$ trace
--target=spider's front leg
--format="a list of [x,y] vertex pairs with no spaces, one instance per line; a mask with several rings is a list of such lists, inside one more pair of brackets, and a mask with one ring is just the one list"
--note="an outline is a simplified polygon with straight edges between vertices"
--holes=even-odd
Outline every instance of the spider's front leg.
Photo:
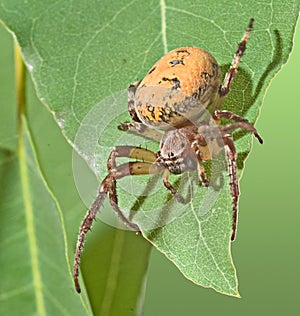
[[[76,291],[80,294],[81,290],[78,279],[79,273],[79,268],[80,264],[81,254],[83,250],[86,234],[90,231],[93,223],[97,214],[105,199],[107,194],[111,187],[115,186],[115,181],[109,174],[102,182],[99,188],[98,193],[96,197],[85,216],[81,224],[78,236],[75,255],[73,267],[73,274]],[[112,192],[114,191],[112,188]]]
[[128,221],[119,208],[118,203],[116,191],[116,180],[119,175],[120,179],[120,173],[119,169],[109,173],[104,179],[99,186],[98,193],[96,197],[85,216],[81,224],[78,236],[75,255],[73,267],[73,274],[76,291],[80,294],[81,290],[78,279],[79,273],[79,268],[80,264],[81,256],[83,249],[86,235],[90,231],[97,214],[103,203],[108,193],[110,203],[115,211],[119,217],[128,227],[137,232],[139,232],[139,228],[134,224]]
[[[116,190],[116,181],[126,176],[144,174],[153,174],[161,172],[164,168],[154,164],[156,158],[156,154],[149,150],[130,146],[117,146],[111,153],[107,161],[108,174],[101,183],[98,190],[98,193],[95,199],[85,216],[80,227],[76,248],[73,270],[74,281],[77,292],[80,293],[81,291],[78,278],[80,261],[86,236],[89,230],[90,230],[98,212],[102,205],[107,195],[108,195],[110,203],[116,213],[123,223],[133,230],[139,233],[139,228],[125,217],[119,208]],[[119,166],[116,165],[116,157],[125,157],[142,160],[141,162],[133,162],[125,163]]]

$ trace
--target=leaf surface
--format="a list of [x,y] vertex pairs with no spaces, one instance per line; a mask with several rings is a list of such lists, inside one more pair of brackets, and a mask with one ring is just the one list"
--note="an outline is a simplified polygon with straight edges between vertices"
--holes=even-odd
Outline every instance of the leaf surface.
[[[26,127],[18,148],[18,156],[11,152],[2,150],[0,154],[1,178],[1,220],[2,225],[1,234],[1,266],[4,271],[1,282],[1,290],[0,299],[2,312],[17,316],[22,306],[22,312],[26,315],[34,314],[43,315],[90,315],[90,310],[82,298],[80,300],[73,289],[73,284],[70,277],[71,271],[66,251],[67,247],[66,233],[60,206],[49,189],[37,164],[33,146],[28,131]],[[68,305],[64,304],[68,300]]]
[[[0,307],[0,314],[19,315],[20,309],[32,314],[36,309],[35,295],[44,298],[46,289],[53,289],[55,283],[60,289],[51,293],[53,306],[47,302],[45,312],[50,315],[57,314],[81,315],[86,314],[84,310],[74,305],[74,299],[86,305],[91,304],[95,316],[102,311],[116,314],[133,315],[140,314],[143,306],[145,279],[145,273],[147,268],[150,246],[141,236],[125,233],[119,238],[114,237],[118,231],[98,222],[89,239],[82,263],[84,279],[81,283],[83,291],[82,296],[76,295],[70,266],[73,261],[75,244],[79,225],[85,212],[85,206],[80,199],[73,180],[71,159],[72,151],[50,114],[37,98],[30,78],[27,75],[26,86],[26,112],[32,140],[29,147],[29,153],[33,152],[38,161],[34,167],[38,168],[37,173],[45,183],[50,196],[38,210],[32,209],[33,213],[37,212],[49,224],[49,230],[36,229],[29,235],[36,240],[48,240],[50,230],[58,234],[57,239],[63,236],[59,250],[49,249],[48,258],[49,264],[62,266],[61,273],[52,273],[47,264],[40,264],[38,270],[40,275],[47,275],[51,273],[51,278],[43,278],[43,284],[31,294],[32,299],[28,299],[28,295],[19,295],[18,288],[20,284],[19,274],[11,272],[11,263],[4,259],[10,260],[12,251],[21,244],[24,251],[15,251],[13,258],[18,264],[18,270],[29,274],[32,259],[32,255],[25,246],[29,240],[25,234],[14,244],[1,248],[2,272],[6,280],[1,284]],[[11,211],[19,217],[26,212],[21,202],[17,209],[11,194],[5,196],[9,192],[19,193],[15,191],[20,185],[20,171],[16,176],[12,176],[11,167],[7,162],[7,157],[21,161],[16,163],[16,167],[22,161],[23,165],[27,164],[27,155],[20,157],[17,151],[19,138],[16,131],[17,124],[14,74],[12,37],[0,27],[0,40],[5,50],[0,53],[1,75],[0,95],[1,99],[1,113],[0,117],[3,124],[0,134],[3,156],[3,164],[0,175],[1,183],[1,195],[3,203],[0,203],[2,224],[9,227],[10,232],[16,232],[27,229],[25,221],[14,221],[15,217],[11,217]],[[56,201],[58,209],[54,210],[62,220],[50,222],[43,215],[48,209],[47,201],[52,198]],[[30,189],[31,195],[37,200],[40,196],[41,187],[35,185],[36,178],[28,177],[27,185]],[[6,243],[6,230],[2,229],[1,234],[1,245]],[[64,312],[56,308],[55,303],[63,300],[64,306]],[[68,289],[63,296],[61,291]],[[85,288],[89,291],[87,299]],[[136,262],[137,252],[140,258]],[[43,248],[47,249],[47,245],[42,244]],[[26,127],[25,135],[29,134]],[[132,285],[128,288],[129,280]],[[111,260],[116,257],[120,260]],[[127,292],[124,296],[119,294]],[[60,278],[63,273],[65,278]],[[31,290],[29,283],[28,292]]]
[[[271,79],[286,61],[291,50],[294,29],[299,10],[299,1],[238,2],[234,1],[211,2],[165,1],[131,1],[126,3],[119,1],[83,1],[75,3],[70,1],[31,1],[27,3],[16,1],[0,0],[0,17],[14,33],[22,49],[25,62],[32,75],[39,97],[54,115],[66,138],[87,161],[94,172],[104,178],[105,164],[109,151],[121,140],[133,145],[147,144],[140,138],[128,138],[115,129],[121,121],[130,119],[126,113],[126,95],[118,92],[124,90],[131,83],[142,78],[155,62],[166,52],[177,47],[190,45],[202,47],[211,53],[218,61],[225,74],[237,45],[251,17],[255,18],[255,25],[237,77],[230,94],[226,100],[224,107],[254,122],[258,116],[264,93]],[[154,215],[150,211],[162,209],[167,213],[170,209],[178,212],[167,225],[153,229],[144,229],[144,235],[176,264],[185,276],[197,283],[231,295],[238,296],[237,281],[230,253],[231,201],[226,177],[216,200],[212,190],[208,192],[195,186],[194,175],[187,174],[180,178],[172,177],[171,181],[183,184],[182,190],[186,195],[198,192],[184,210],[171,201],[172,207],[164,207],[170,200],[170,196],[163,188],[157,189],[161,179],[144,177],[139,180],[131,179],[120,181],[119,198],[122,209],[135,210],[142,209],[147,228]],[[85,139],[94,147],[78,147],[75,143],[75,137],[86,116],[98,104],[100,111],[84,130]],[[239,158],[240,170],[251,148],[251,136],[238,132],[235,137]],[[212,206],[209,212],[198,212],[204,197]],[[157,145],[147,142],[150,149],[158,150]],[[105,129],[98,124],[106,120]]]

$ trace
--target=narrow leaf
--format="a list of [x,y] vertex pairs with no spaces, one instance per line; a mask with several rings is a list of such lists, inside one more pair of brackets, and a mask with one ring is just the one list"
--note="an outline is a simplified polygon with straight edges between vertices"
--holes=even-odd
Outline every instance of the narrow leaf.
[[[3,273],[1,281],[1,292],[0,297],[1,314],[18,315],[21,308],[23,315],[86,315],[90,314],[88,306],[74,293],[73,286],[70,276],[71,272],[70,263],[67,256],[67,244],[63,219],[60,207],[47,185],[36,161],[34,150],[27,128],[25,128],[24,133],[20,136],[18,156],[13,153],[1,151],[1,199],[1,221],[2,225],[0,242],[1,254],[0,260]],[[68,306],[64,303],[68,301]]]
[[[177,1],[132,1],[125,4],[121,1],[92,3],[84,1],[71,5],[65,0],[36,2],[24,5],[16,1],[0,0],[0,17],[14,33],[22,48],[25,61],[30,71],[41,99],[53,113],[66,138],[87,161],[94,172],[102,178],[106,173],[105,162],[111,148],[117,144],[149,144],[149,148],[157,151],[158,147],[139,138],[128,138],[115,129],[119,122],[130,119],[126,112],[126,95],[118,92],[125,89],[132,82],[142,78],[158,58],[173,48],[189,45],[202,47],[214,55],[225,74],[231,61],[232,56],[250,18],[254,17],[256,21],[247,50],[232,90],[225,103],[224,107],[254,122],[258,115],[265,91],[271,79],[286,61],[291,50],[293,33],[299,10],[299,1],[244,2],[226,1],[209,3],[200,1],[196,3]],[[120,205],[125,212],[139,210],[145,224],[144,234],[155,246],[172,260],[188,278],[199,284],[213,288],[223,293],[238,296],[235,272],[231,258],[229,237],[230,233],[231,205],[226,177],[216,200],[213,191],[207,191],[197,188],[194,175],[187,174],[180,178],[172,178],[172,182],[183,183],[182,190],[186,195],[198,192],[184,210],[170,200],[168,193],[156,186],[161,184],[158,178],[127,179],[119,183],[119,195]],[[240,172],[251,147],[251,136],[238,133],[235,137],[238,151]],[[161,227],[149,229],[152,220],[160,215],[151,211],[163,210],[167,220]],[[84,127],[82,135],[92,147],[80,147],[75,139],[79,127]],[[210,211],[198,212],[204,197],[211,206]],[[96,108],[97,116],[86,125],[86,115]],[[105,121],[105,128],[98,123]],[[172,217],[166,216],[171,209]]]

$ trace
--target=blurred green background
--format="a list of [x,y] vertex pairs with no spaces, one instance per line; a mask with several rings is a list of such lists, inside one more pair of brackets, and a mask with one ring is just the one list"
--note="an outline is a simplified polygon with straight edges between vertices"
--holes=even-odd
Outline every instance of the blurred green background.
[[271,83],[266,95],[261,113],[256,127],[264,139],[264,144],[260,145],[255,141],[251,154],[247,160],[241,184],[241,193],[238,232],[237,239],[232,246],[233,257],[238,274],[241,299],[224,296],[213,291],[196,286],[184,278],[171,263],[166,260],[163,255],[153,250],[148,277],[145,312],[145,316],[160,315],[232,315],[294,315],[299,312],[300,278],[300,194],[299,189],[300,169],[299,165],[300,147],[300,132],[299,128],[300,108],[300,82],[299,78],[300,66],[300,25],[298,24],[295,40],[295,44],[289,61]]
[[[266,96],[260,117],[256,126],[266,142],[261,146],[255,141],[252,152],[246,163],[246,167],[242,178],[238,236],[232,247],[233,255],[239,279],[241,299],[232,298],[217,293],[212,290],[199,287],[184,278],[174,265],[169,262],[164,256],[153,249],[147,281],[145,303],[145,316],[162,315],[187,315],[191,316],[204,314],[213,315],[283,315],[294,315],[299,307],[299,272],[300,262],[299,227],[300,221],[298,183],[300,172],[298,164],[300,151],[298,124],[300,113],[299,103],[300,93],[298,74],[300,69],[300,26],[295,37],[295,46],[289,61],[272,82]],[[66,157],[70,158],[69,169],[65,173],[68,183],[72,183],[71,160],[71,150],[65,141],[58,141],[52,136],[45,140],[42,136],[35,135],[35,141],[38,148],[40,142],[49,147],[48,152],[40,154],[48,158],[49,152],[53,154],[52,166],[45,166],[49,171],[47,180],[51,182],[51,177],[55,178],[59,158]],[[31,123],[47,133],[47,127],[55,129],[55,133],[59,136],[60,132],[45,108],[35,108],[31,113]],[[65,191],[55,187],[54,190],[62,201],[63,208],[73,204],[75,213],[84,207],[68,196],[64,198]],[[14,127],[5,119],[1,124],[0,132]],[[4,78],[12,77],[11,73]],[[10,98],[14,98],[12,90]],[[43,166],[43,156],[40,162]],[[13,149],[13,138],[11,144]]]

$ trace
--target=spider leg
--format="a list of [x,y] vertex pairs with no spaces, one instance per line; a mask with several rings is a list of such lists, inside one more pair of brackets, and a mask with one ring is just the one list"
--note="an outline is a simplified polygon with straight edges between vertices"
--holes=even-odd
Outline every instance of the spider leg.
[[232,136],[228,134],[239,128],[251,132],[258,140],[262,145],[263,141],[255,128],[248,120],[237,115],[231,112],[224,110],[216,110],[213,115],[215,120],[219,120],[223,118],[234,121],[235,123],[224,125],[219,127],[223,135],[223,139],[228,165],[228,169],[230,181],[230,189],[232,198],[233,210],[233,214],[232,231],[231,240],[233,241],[235,238],[237,226],[238,206],[238,201],[240,193],[239,188],[237,168],[237,155],[235,147]]
[[171,191],[171,192],[179,202],[184,204],[185,200],[169,182],[169,177],[170,173],[168,169],[167,169],[162,165],[157,163],[151,162],[130,162],[124,164],[117,167],[116,172],[116,179],[118,179],[131,175],[137,175],[156,174],[161,173],[159,172],[164,171],[163,178],[163,182],[166,188]]
[[252,132],[252,133],[258,140],[262,145],[263,141],[259,134],[257,132],[255,128],[250,124],[249,125],[244,122],[238,122],[236,123],[235,123],[223,126],[220,127],[224,134],[225,133],[229,133],[239,128],[245,130]]
[[137,122],[141,122],[136,113],[135,108],[135,93],[138,86],[140,84],[141,80],[134,83],[129,86],[127,92],[128,90],[128,111],[132,119]]
[[180,203],[185,204],[185,200],[177,191],[170,183],[169,180],[170,171],[167,169],[164,170],[163,179],[163,183],[166,188],[170,191],[177,200]]
[[196,137],[194,142],[192,143],[192,147],[196,155],[197,159],[197,166],[198,176],[203,186],[207,187],[209,184],[209,182],[206,175],[205,169],[202,163],[203,161],[211,159],[211,155],[207,146],[207,144],[203,136],[199,133]]
[[262,145],[263,141],[261,137],[258,133],[254,126],[246,119],[233,113],[229,111],[223,110],[216,110],[213,115],[216,120],[220,120],[222,118],[228,119],[236,122],[235,124],[231,124],[221,127],[224,131],[226,133],[228,133],[235,130],[239,128],[250,131],[258,140]]
[[254,19],[250,19],[250,21],[246,30],[242,38],[240,43],[239,43],[235,54],[230,67],[228,71],[225,76],[223,83],[220,87],[219,92],[221,99],[226,95],[227,95],[231,87],[231,85],[237,73],[237,70],[239,66],[242,57],[246,49],[246,45],[253,27]]
[[[149,150],[143,148],[131,146],[116,146],[109,156],[107,163],[107,167],[109,174],[106,178],[111,179],[107,185],[109,196],[109,200],[111,205],[118,216],[122,221],[126,225],[133,230],[139,231],[138,227],[130,222],[123,214],[121,210],[119,209],[118,204],[116,189],[116,180],[117,180],[130,175],[136,175],[155,174],[160,172],[165,168],[159,166],[155,164],[156,158],[156,154]],[[116,157],[126,157],[135,159],[143,161],[131,162],[126,163],[116,166]]]
[[[156,174],[164,170],[163,178],[163,182],[166,188],[170,190],[171,192],[176,198],[180,203],[184,203],[184,199],[177,191],[169,182],[169,178],[170,172],[162,165],[156,163],[157,155],[153,152],[144,148],[137,147],[131,146],[116,146],[109,156],[107,164],[108,171],[111,172],[116,171],[115,179],[119,179],[125,176],[132,175],[152,174]],[[116,167],[116,157],[127,157],[142,160],[142,162],[130,162]],[[204,175],[205,179],[207,177]]]
[[120,209],[118,205],[118,201],[116,189],[116,181],[114,176],[113,176],[109,185],[108,192],[109,201],[114,211],[122,222],[129,228],[134,231],[138,233],[140,232],[140,231],[139,227],[128,220],[124,215]]
[[236,158],[237,160],[237,155],[233,139],[229,134],[223,135],[223,139],[225,147],[225,152],[227,157],[229,177],[230,179],[230,190],[232,198],[233,215],[232,224],[232,229],[231,240],[233,241],[235,238],[237,226],[238,206],[238,201],[240,193],[239,186],[237,169]]
[[116,146],[111,152],[107,162],[107,168],[109,172],[110,172],[117,168],[116,165],[116,158],[120,157],[124,157],[131,158],[148,162],[155,162],[157,157],[155,153],[147,149],[139,147],[133,146]]
[[[77,242],[73,268],[73,273],[75,288],[79,294],[81,291],[78,278],[80,261],[86,235],[91,228],[96,216],[104,201],[108,193],[109,201],[114,210],[123,223],[133,230],[139,232],[138,226],[130,222],[123,214],[118,205],[118,202],[116,190],[116,180],[117,180],[129,175],[154,174],[159,173],[166,168],[154,163],[156,159],[156,154],[146,149],[129,146],[117,146],[111,153],[108,160],[107,165],[109,173],[100,184],[96,198],[87,212],[81,224]],[[149,162],[133,162],[125,163],[119,166],[116,166],[116,157],[125,157],[151,161]]]
[[130,115],[134,122],[126,122],[119,125],[118,128],[119,129],[123,131],[128,131],[143,135],[144,136],[151,139],[159,142],[161,140],[162,134],[153,129],[148,127],[141,122],[136,112],[135,107],[135,93],[137,89],[137,88],[141,81],[137,81],[129,86],[128,91],[128,111]]
[[[108,193],[110,203],[116,213],[123,223],[130,228],[135,231],[139,231],[138,227],[130,222],[123,214],[118,206],[118,202],[116,190],[116,180],[120,179],[126,176],[133,175],[146,174],[157,173],[161,171],[161,169],[158,170],[154,163],[156,159],[156,154],[149,150],[143,148],[132,146],[116,146],[111,153],[108,159],[107,163],[107,167],[109,174],[103,182],[103,190],[107,191]],[[142,162],[131,162],[116,166],[116,157],[124,157],[142,160]],[[107,179],[108,183],[105,187],[105,181]],[[101,192],[101,185],[99,190]]]
[[209,182],[206,175],[205,169],[203,165],[201,160],[198,160],[197,165],[198,176],[202,184],[202,186],[207,187],[209,186]]
[[83,249],[84,244],[86,235],[91,228],[94,221],[97,213],[102,205],[106,197],[107,192],[103,188],[105,183],[109,181],[107,176],[102,182],[99,188],[99,191],[94,201],[87,212],[81,224],[80,228],[77,242],[75,255],[73,269],[73,275],[74,279],[75,287],[78,293],[82,292],[81,291],[78,278],[79,274],[79,268],[81,256]]
[[[232,229],[231,240],[233,241],[235,238],[237,226],[238,206],[238,201],[240,193],[239,188],[238,176],[237,167],[237,154],[233,140],[232,136],[228,133],[238,128],[246,129],[253,133],[257,133],[255,129],[247,120],[245,123],[241,117],[241,121],[231,124],[223,126],[202,126],[198,130],[201,140],[202,134],[209,141],[216,140],[218,145],[221,146],[218,148],[224,148],[227,161],[227,166],[229,175],[230,185],[230,192],[232,199]],[[215,153],[219,152],[218,151],[217,147],[214,152]],[[218,142],[221,140],[223,142]]]
[[138,122],[124,122],[118,126],[118,129],[125,131],[134,132],[134,133],[142,135],[150,139],[155,141],[160,142],[160,141],[162,137],[162,133],[158,132],[158,131],[143,124]]

